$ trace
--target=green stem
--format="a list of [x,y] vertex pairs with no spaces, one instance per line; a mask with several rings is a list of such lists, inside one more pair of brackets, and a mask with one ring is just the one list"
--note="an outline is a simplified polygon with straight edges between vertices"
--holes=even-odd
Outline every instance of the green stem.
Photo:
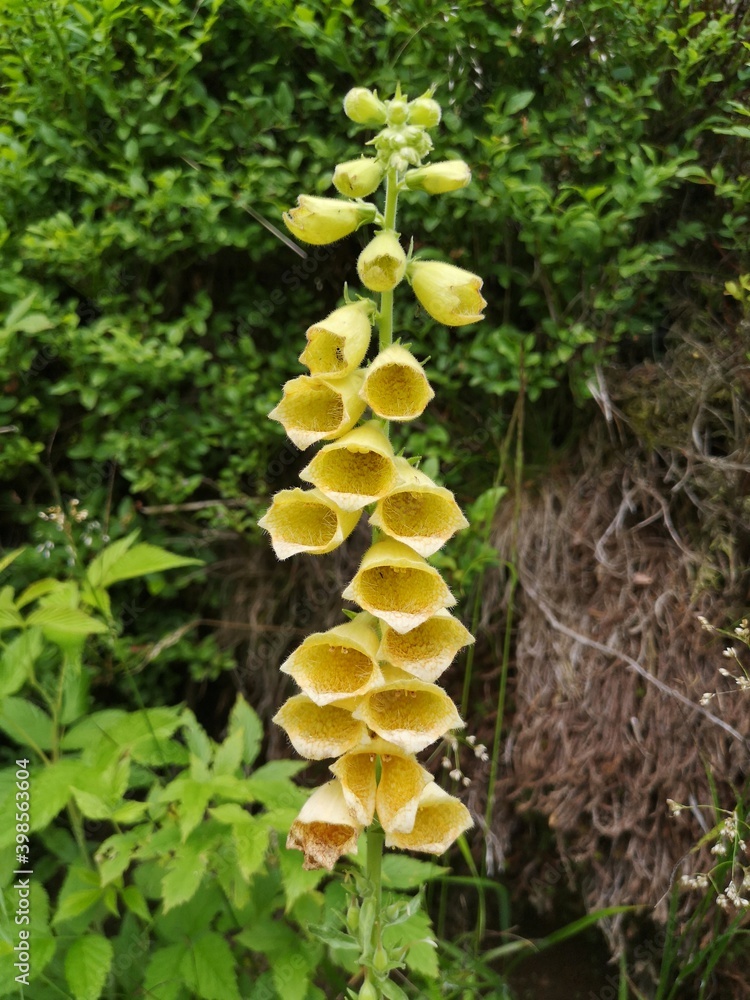
[[[370,885],[375,906],[375,920],[373,924],[369,953],[373,959],[381,945],[382,919],[382,859],[385,835],[383,830],[377,822],[373,821],[366,833],[367,853],[367,878]],[[377,991],[379,998],[381,994],[371,966],[366,969],[365,977]]]
[[[391,345],[393,337],[393,308],[394,294],[392,290],[381,293],[379,320],[379,350],[383,351]],[[398,196],[398,179],[396,171],[392,169],[386,173],[386,191],[383,230],[395,230]]]

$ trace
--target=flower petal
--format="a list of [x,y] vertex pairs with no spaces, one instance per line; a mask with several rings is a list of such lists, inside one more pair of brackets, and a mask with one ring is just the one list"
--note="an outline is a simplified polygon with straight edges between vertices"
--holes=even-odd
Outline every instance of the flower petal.
[[353,427],[364,411],[366,403],[359,395],[365,374],[358,369],[343,379],[329,380],[303,375],[287,382],[283,388],[283,397],[279,404],[269,413],[269,417],[281,423],[288,436],[298,448],[304,449],[321,440],[330,440],[338,437]]
[[310,760],[320,760],[338,756],[366,742],[368,737],[366,725],[360,720],[355,719],[347,709],[332,705],[318,706],[305,694],[290,697],[274,716],[273,721],[285,730],[295,750],[303,757]]
[[458,799],[450,795],[436,784],[432,783],[425,786],[421,796],[413,829],[407,833],[395,832],[386,832],[386,846],[409,850],[426,852],[438,855],[444,853],[461,833],[469,829],[473,824],[469,811]]
[[339,857],[345,853],[356,853],[358,836],[361,830],[349,811],[339,782],[334,780],[316,789],[301,810],[291,827],[286,844],[287,849],[298,849],[304,852],[303,869],[308,870],[325,869],[332,870]]
[[361,391],[361,396],[378,416],[387,420],[404,421],[415,419],[422,413],[434,394],[421,366],[414,356],[403,346],[396,344],[381,352],[369,367]]
[[300,478],[312,483],[341,508],[348,511],[358,510],[386,495],[396,482],[396,474],[393,451],[388,439],[373,420],[355,429],[330,444],[324,446],[300,473]]
[[352,714],[353,719],[360,719],[379,736],[409,753],[417,753],[451,730],[465,726],[453,702],[441,687],[411,678],[392,681],[362,697]]
[[258,521],[259,526],[270,533],[273,549],[280,561],[300,552],[318,555],[330,552],[341,544],[353,530],[359,518],[359,512],[344,511],[317,489],[306,491],[295,488],[275,494],[269,511]]
[[371,336],[371,316],[375,305],[369,300],[360,300],[334,310],[323,320],[312,325],[306,332],[307,346],[298,359],[308,367],[312,375],[330,379],[342,377],[349,374],[357,368],[367,353]]
[[423,681],[435,681],[451,663],[461,648],[475,641],[463,624],[443,609],[408,633],[398,633],[387,625],[383,626],[381,641],[377,656],[379,660],[388,662]]

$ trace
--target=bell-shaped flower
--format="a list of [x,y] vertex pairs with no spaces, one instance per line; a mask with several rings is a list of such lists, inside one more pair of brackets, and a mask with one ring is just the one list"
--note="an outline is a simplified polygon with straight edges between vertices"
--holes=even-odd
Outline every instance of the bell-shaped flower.
[[455,618],[446,610],[439,610],[435,615],[407,633],[399,633],[383,623],[381,642],[376,657],[381,661],[385,661],[423,681],[431,682],[436,680],[449,666],[460,649],[474,642],[474,638],[459,620]]
[[342,379],[329,380],[304,375],[286,382],[283,388],[283,397],[279,404],[269,413],[269,417],[281,423],[292,442],[301,450],[321,440],[330,440],[340,436],[354,426],[364,411],[366,403],[361,397],[360,392],[364,378],[364,372],[357,370]]
[[313,459],[299,474],[301,479],[313,484],[344,510],[351,511],[357,510],[384,497],[396,483],[396,470],[393,451],[390,442],[375,422],[368,422],[322,448]]
[[459,836],[473,825],[468,809],[456,798],[450,795],[434,782],[426,785],[422,793],[413,829],[407,833],[386,831],[385,846],[408,850],[419,851],[439,855],[444,853]]
[[339,781],[333,780],[316,789],[304,805],[291,827],[286,843],[287,849],[297,849],[304,852],[303,868],[307,870],[326,869],[330,872],[339,858],[345,853],[356,853],[358,839],[361,829],[352,816],[348,808]]
[[371,316],[375,305],[369,300],[359,300],[336,309],[323,320],[312,325],[306,332],[307,346],[298,359],[310,370],[311,375],[326,379],[337,379],[348,375],[358,367],[365,356],[369,347],[371,335]]
[[352,713],[353,719],[361,719],[374,733],[409,753],[417,753],[450,731],[465,726],[453,702],[443,689],[436,685],[420,681],[385,666],[384,672],[387,682],[379,688],[371,691],[360,700]]
[[343,106],[345,115],[356,123],[376,127],[384,124],[386,120],[386,105],[378,99],[377,93],[361,87],[357,87],[348,91],[344,98]]
[[463,515],[452,493],[447,489],[436,485],[428,476],[411,466],[405,459],[397,458],[396,462],[401,482],[385,497],[379,501],[370,519],[372,525],[379,528],[391,537],[406,544],[424,557],[430,556],[458,531],[468,526],[468,522]]
[[362,397],[376,415],[384,419],[396,421],[408,421],[420,416],[434,394],[421,365],[407,348],[395,343],[379,353],[367,370],[361,392]]
[[342,699],[359,696],[383,683],[383,676],[376,660],[379,638],[375,630],[366,623],[370,620],[370,615],[360,614],[353,620],[324,632],[312,634],[292,653],[281,667],[282,672],[291,675],[306,695],[318,705],[325,705]]
[[333,501],[317,489],[307,491],[296,488],[278,492],[274,497],[270,508],[257,523],[269,533],[274,551],[281,561],[300,552],[316,555],[328,553],[337,547],[349,536],[359,520],[360,513],[342,509]]
[[409,547],[397,541],[387,540],[376,543],[367,550],[355,576],[343,594],[344,599],[355,601],[360,607],[386,622],[391,628],[400,633],[408,632],[432,616],[440,609],[454,605],[456,601],[436,569]]
[[432,318],[441,323],[454,327],[475,323],[483,318],[482,310],[487,304],[481,294],[482,279],[467,271],[453,265],[432,261],[413,261],[407,273],[416,297]]
[[361,281],[368,289],[378,292],[390,291],[398,285],[404,276],[406,268],[406,255],[394,232],[385,231],[376,235],[360,254],[357,263],[357,270]]
[[298,205],[282,216],[287,229],[296,237],[306,243],[317,245],[333,243],[354,232],[362,225],[374,221],[377,211],[373,204],[305,195],[299,195]]
[[283,704],[272,720],[285,730],[295,751],[308,760],[321,760],[338,756],[367,741],[368,735],[365,723],[354,718],[348,709],[332,705],[319,706],[303,693],[291,697]]
[[468,185],[471,179],[471,171],[467,164],[460,160],[436,162],[407,172],[405,179],[406,187],[412,190],[423,190],[430,194],[438,194],[445,193],[460,189]]
[[[384,740],[377,738],[365,746],[349,752],[341,757],[330,769],[340,781],[346,802],[356,820],[363,826],[368,826],[376,813],[384,830],[396,832],[409,832],[414,825],[419,799],[424,786],[434,780],[432,775],[418,763],[413,755]],[[380,756],[381,768],[380,781],[376,777],[376,758]]]
[[383,166],[377,159],[373,158],[361,157],[361,158],[345,162],[337,165],[332,178],[334,186],[343,195],[350,198],[363,198],[373,193],[379,186],[384,174]]

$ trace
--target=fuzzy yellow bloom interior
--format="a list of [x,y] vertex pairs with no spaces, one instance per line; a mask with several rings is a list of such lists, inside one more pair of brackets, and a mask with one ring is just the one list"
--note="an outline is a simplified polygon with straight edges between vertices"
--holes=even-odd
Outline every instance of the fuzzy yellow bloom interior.
[[385,626],[378,656],[399,668],[425,681],[434,681],[450,664],[459,650],[464,646],[474,642],[473,638],[461,622],[454,618],[446,611],[441,611],[407,633],[399,633]]
[[287,700],[272,720],[285,730],[295,750],[303,757],[310,760],[320,760],[332,757],[337,757],[367,740],[367,726],[360,720],[356,720],[348,710],[333,705],[317,706],[307,695],[295,695]]
[[437,854],[442,854],[455,840],[461,834],[473,825],[468,809],[457,799],[447,793],[433,782],[424,787],[412,830],[406,833],[386,832],[386,846]]

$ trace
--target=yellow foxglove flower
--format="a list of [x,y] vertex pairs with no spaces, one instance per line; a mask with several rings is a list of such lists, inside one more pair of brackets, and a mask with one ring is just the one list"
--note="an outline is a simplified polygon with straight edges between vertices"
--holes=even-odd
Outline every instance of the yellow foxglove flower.
[[343,195],[350,198],[363,198],[373,193],[379,186],[384,174],[384,168],[377,159],[363,157],[358,159],[338,164],[335,169],[332,180],[335,187]]
[[377,658],[390,664],[424,681],[433,682],[445,671],[461,648],[474,642],[474,638],[459,620],[445,610],[439,610],[435,615],[409,632],[401,634],[384,624],[382,630],[382,637]]
[[344,112],[351,120],[359,124],[377,126],[385,124],[386,118],[386,108],[383,102],[379,100],[376,93],[364,88],[357,87],[347,92],[343,101]]
[[389,441],[374,421],[356,428],[330,444],[324,446],[300,473],[300,478],[313,484],[342,509],[348,511],[358,510],[386,495],[393,487],[396,481],[396,470],[392,448]]
[[286,844],[287,849],[297,849],[304,852],[303,868],[307,870],[326,869],[330,871],[343,853],[356,853],[358,837],[362,829],[353,818],[348,808],[339,782],[334,780],[316,789],[304,805],[291,827]]
[[459,836],[473,825],[468,809],[456,798],[450,795],[435,783],[427,784],[422,793],[413,829],[408,833],[386,831],[386,846],[409,850],[420,851],[439,855],[444,853]]
[[425,558],[430,556],[458,531],[469,525],[450,491],[437,485],[427,476],[411,466],[406,460],[397,457],[396,461],[401,483],[378,503],[369,521],[372,525],[381,529],[389,536],[408,545]]
[[312,634],[293,652],[281,667],[282,672],[291,675],[306,695],[315,703],[322,706],[341,699],[360,696],[383,683],[383,676],[376,660],[379,638],[374,629],[367,624],[370,616],[361,613],[356,619],[321,633]]
[[274,497],[270,508],[258,522],[259,526],[269,532],[274,551],[280,561],[301,552],[317,555],[328,553],[337,547],[349,536],[359,519],[359,512],[346,511],[338,507],[332,500],[317,489],[306,491],[296,488],[278,492]]
[[389,671],[386,675],[399,677],[370,692],[361,699],[352,713],[353,719],[361,719],[374,733],[408,753],[417,753],[451,730],[465,726],[453,702],[443,689],[434,684],[426,683],[407,676],[402,680],[400,672]]
[[398,285],[404,276],[406,268],[406,255],[394,232],[386,231],[376,235],[360,254],[357,263],[357,270],[361,281],[368,289],[378,292],[390,291]]
[[355,720],[349,710],[333,705],[317,706],[307,695],[300,694],[291,697],[283,704],[272,720],[285,730],[295,750],[303,757],[310,760],[320,760],[339,756],[368,740],[367,726],[360,720]]
[[284,384],[282,401],[269,413],[269,417],[281,423],[292,442],[300,449],[305,449],[318,441],[334,439],[352,428],[362,415],[367,403],[359,396],[365,373],[358,369],[343,379],[330,380],[302,375]]
[[306,332],[307,346],[298,359],[309,368],[311,375],[327,379],[344,377],[354,371],[360,364],[368,350],[371,334],[371,316],[374,304],[367,300],[361,300],[336,309],[323,320],[311,326]]
[[482,310],[487,304],[481,294],[482,279],[475,275],[453,265],[432,261],[413,261],[410,267],[409,278],[416,297],[432,318],[441,323],[454,327],[475,323],[483,318]]
[[356,575],[343,594],[344,599],[355,601],[360,607],[385,621],[391,628],[400,633],[408,632],[432,616],[440,609],[454,605],[456,601],[438,572],[408,546],[396,541],[386,540],[371,546],[365,554]]
[[440,123],[442,111],[438,102],[428,97],[422,97],[410,102],[408,109],[408,120],[410,124],[417,125],[426,128],[431,128],[435,127]]
[[412,190],[423,190],[430,194],[438,194],[445,193],[460,189],[468,185],[471,179],[471,171],[467,164],[460,160],[438,162],[406,172],[405,181],[406,187]]
[[350,201],[305,195],[299,195],[298,206],[281,216],[287,228],[295,237],[308,244],[321,245],[333,243],[354,232],[363,224],[374,220],[377,210],[375,205]]
[[412,420],[421,415],[434,393],[419,362],[405,347],[395,344],[380,352],[367,370],[360,394],[376,415],[387,420],[400,421]]
[[[384,740],[376,738],[364,747],[358,748],[342,756],[330,769],[340,780],[345,799],[356,820],[363,826],[369,826],[376,812],[385,831],[409,832],[414,824],[420,795],[425,785],[434,780],[432,775],[417,762],[413,755]],[[376,783],[376,759],[379,755],[381,763],[380,781]]]

